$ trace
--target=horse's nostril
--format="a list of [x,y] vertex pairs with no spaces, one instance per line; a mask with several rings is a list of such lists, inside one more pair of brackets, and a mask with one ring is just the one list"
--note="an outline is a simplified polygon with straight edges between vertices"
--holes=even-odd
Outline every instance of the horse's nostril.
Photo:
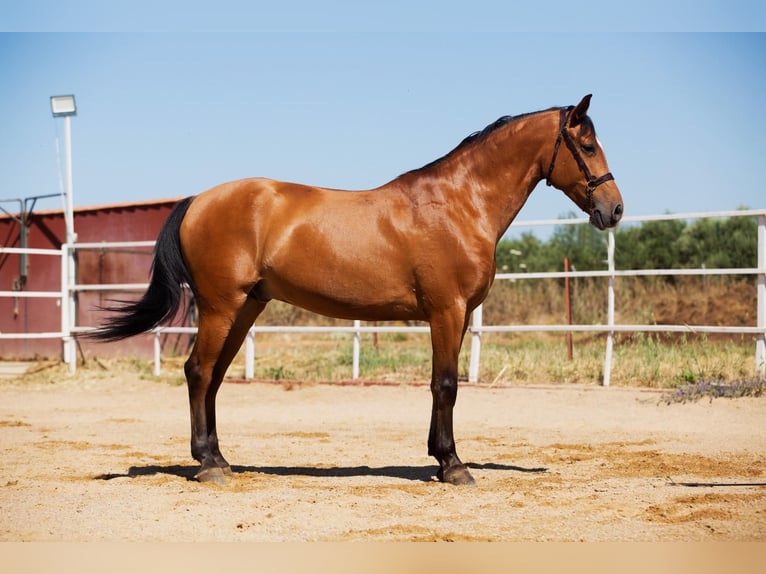
[[622,204],[618,204],[614,209],[613,214],[613,219],[618,220],[622,217],[623,213],[623,208]]

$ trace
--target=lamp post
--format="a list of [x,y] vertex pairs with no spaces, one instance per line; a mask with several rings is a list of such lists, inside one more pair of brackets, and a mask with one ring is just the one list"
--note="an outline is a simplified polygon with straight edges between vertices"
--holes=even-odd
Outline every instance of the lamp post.
[[74,229],[73,210],[72,180],[71,137],[71,117],[76,115],[76,104],[74,95],[63,95],[59,96],[52,96],[50,99],[51,111],[54,118],[59,117],[64,117],[65,151],[65,168],[66,172],[65,177],[65,211],[66,233],[66,242],[70,244],[76,240]]
[[76,105],[74,95],[62,95],[50,97],[51,112],[54,118],[64,117],[65,161],[65,206],[64,213],[65,217],[67,254],[66,261],[62,263],[62,303],[61,307],[62,315],[63,359],[69,366],[69,371],[74,372],[76,368],[76,354],[75,341],[71,334],[71,328],[73,324],[76,311],[75,302],[75,294],[71,287],[75,282],[75,260],[72,245],[77,239],[74,227],[72,180],[71,135],[71,117],[76,115]]

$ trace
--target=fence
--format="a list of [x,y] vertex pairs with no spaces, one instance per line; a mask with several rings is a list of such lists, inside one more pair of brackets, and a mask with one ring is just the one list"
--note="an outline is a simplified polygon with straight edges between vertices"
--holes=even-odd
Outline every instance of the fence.
[[[624,222],[731,217],[757,217],[757,266],[753,268],[723,269],[685,269],[615,270],[614,254],[615,244],[615,230],[608,230],[607,257],[608,270],[602,271],[578,271],[535,273],[498,273],[495,280],[528,280],[552,278],[608,277],[607,324],[495,325],[484,325],[481,305],[474,311],[469,331],[470,341],[469,382],[478,383],[481,352],[481,338],[484,333],[499,332],[601,332],[606,334],[603,385],[608,386],[610,381],[614,335],[618,332],[675,332],[752,334],[756,337],[755,361],[756,371],[762,376],[766,375],[766,209],[721,212],[625,217]],[[757,326],[744,326],[615,324],[615,278],[634,276],[677,276],[682,275],[715,275],[722,276],[757,275]],[[74,249],[97,249],[153,246],[153,241],[136,242],[64,244],[60,250],[40,249],[0,248],[0,253],[22,253],[58,256],[62,259],[61,290],[46,292],[0,291],[0,297],[53,297],[61,300],[61,332],[37,333],[0,333],[0,340],[12,338],[61,338],[63,345],[63,359],[73,372],[76,368],[75,335],[91,328],[74,325],[76,293],[89,290],[105,291],[114,290],[145,290],[146,284],[75,285],[72,254]],[[361,338],[363,333],[428,333],[428,326],[364,325],[357,320],[351,326],[252,326],[245,340],[245,378],[254,378],[255,336],[260,333],[347,333],[353,336],[352,379],[358,380]],[[155,374],[160,374],[161,358],[160,336],[164,333],[196,333],[195,327],[162,327],[153,330]],[[588,222],[580,219],[516,222],[514,228],[559,225],[580,225]]]
[[[602,271],[531,273],[501,273],[496,275],[496,280],[513,279],[571,278],[582,277],[605,277],[609,278],[607,302],[607,323],[603,325],[483,325],[481,306],[474,311],[471,328],[471,351],[469,367],[469,382],[478,382],[481,341],[482,332],[528,332],[532,331],[577,332],[606,332],[606,344],[602,384],[607,387],[610,383],[614,336],[615,332],[671,332],[752,334],[756,336],[755,369],[762,376],[766,375],[766,210],[743,210],[724,212],[625,217],[622,222],[635,222],[688,219],[754,216],[758,217],[757,236],[757,268],[693,269],[615,270],[614,252],[615,248],[615,233],[613,229],[608,230],[607,257],[608,270]],[[757,326],[665,325],[615,324],[615,286],[614,281],[615,277],[662,276],[678,276],[682,275],[720,275],[757,275]],[[515,223],[515,227],[578,224],[588,223],[583,220],[541,220]]]
[[[62,301],[70,301],[70,294],[68,272],[68,259],[63,245],[61,249],[18,248],[0,247],[0,254],[39,255],[58,257],[62,259],[61,271],[62,275],[60,289],[55,291],[25,291],[21,290],[7,291],[0,291],[0,297],[17,298],[53,298]],[[0,332],[0,340],[7,339],[30,339],[59,338],[65,342],[65,350],[71,334],[65,327],[71,324],[70,317],[71,307],[66,304],[61,304],[61,330],[54,332],[20,333],[6,333]],[[65,360],[69,362],[70,357],[66,356]]]

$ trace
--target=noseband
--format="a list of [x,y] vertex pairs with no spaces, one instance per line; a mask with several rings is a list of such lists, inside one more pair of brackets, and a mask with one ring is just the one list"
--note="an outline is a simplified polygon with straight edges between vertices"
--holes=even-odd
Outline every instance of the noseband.
[[584,161],[575,143],[569,134],[566,129],[568,114],[573,108],[560,108],[560,125],[559,132],[554,147],[553,154],[547,174],[546,179],[546,185],[551,186],[552,184],[550,179],[552,175],[561,141],[563,139],[573,156],[580,170],[584,174],[587,183],[586,194],[589,204],[589,209],[592,212],[594,206],[593,193],[598,186],[606,182],[614,179],[613,175],[609,172],[597,178],[593,176]]

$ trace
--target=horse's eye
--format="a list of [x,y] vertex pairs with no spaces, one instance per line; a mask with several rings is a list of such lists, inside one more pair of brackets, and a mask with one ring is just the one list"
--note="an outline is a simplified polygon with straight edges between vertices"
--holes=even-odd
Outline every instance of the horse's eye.
[[591,155],[595,153],[596,149],[595,145],[591,144],[582,144],[582,146],[581,146],[583,150],[586,154]]

